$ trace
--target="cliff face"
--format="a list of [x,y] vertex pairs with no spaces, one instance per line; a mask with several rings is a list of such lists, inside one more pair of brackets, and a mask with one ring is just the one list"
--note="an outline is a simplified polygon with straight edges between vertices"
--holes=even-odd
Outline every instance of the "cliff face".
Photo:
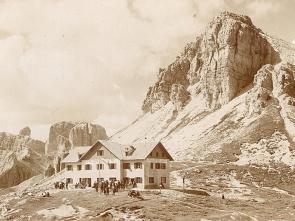
[[68,139],[70,131],[75,125],[75,123],[69,122],[60,122],[53,124],[50,128],[48,140],[46,141],[45,152],[46,154],[50,154],[56,152],[57,150],[59,138],[57,138],[61,136],[67,139]]
[[149,89],[142,107],[144,114],[127,127],[111,137],[112,140],[123,143],[129,143],[149,140],[156,141],[161,140],[171,152],[175,159],[187,159],[219,161],[227,160],[241,164],[248,158],[257,163],[284,163],[290,166],[294,166],[295,152],[295,105],[294,95],[295,59],[295,45],[270,37],[254,26],[249,17],[225,12],[214,18],[201,36],[197,37],[195,42],[187,44],[182,54],[168,67],[159,71],[158,81]]
[[87,146],[92,144],[99,139],[107,139],[108,137],[105,130],[102,126],[94,124],[83,122],[59,122],[54,124],[50,128],[49,137],[46,143],[46,154],[60,152],[60,148],[63,149],[68,149],[72,146]]
[[0,132],[0,150],[12,150],[14,151],[19,149],[23,147],[27,147],[41,154],[44,154],[45,149],[45,145],[44,142],[30,138],[31,137],[20,135],[15,135],[8,133],[4,132]]
[[[265,64],[274,64],[279,62],[280,58],[261,31],[254,26],[248,16],[240,16],[226,12],[214,18],[201,36],[197,37],[195,42],[187,44],[182,54],[176,58],[174,62],[165,69],[160,69],[158,79],[155,85],[150,88],[144,101],[142,108],[144,112],[153,112],[164,106],[170,101],[177,104],[176,109],[185,105],[190,98],[199,95],[203,97],[208,107],[212,109],[216,109],[232,100],[243,88],[252,83],[255,73]],[[173,95],[175,90],[175,84],[188,93],[176,102]]]
[[102,139],[107,139],[108,137],[106,133],[106,130],[102,126],[89,123],[80,123],[71,129],[69,136],[69,140],[70,140],[72,146],[86,146],[94,144],[97,140]]
[[99,139],[107,139],[108,137],[105,130],[102,126],[94,124],[83,122],[61,122],[51,125],[49,133],[49,137],[46,143],[46,155],[54,155],[53,166],[56,172],[58,172],[62,169],[61,161],[68,153],[70,149],[76,146],[88,146],[92,145]]

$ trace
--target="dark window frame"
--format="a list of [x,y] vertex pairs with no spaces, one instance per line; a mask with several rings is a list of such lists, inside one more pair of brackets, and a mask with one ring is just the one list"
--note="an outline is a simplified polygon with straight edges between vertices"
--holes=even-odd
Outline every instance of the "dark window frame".
[[67,170],[68,171],[73,171],[73,165],[68,165],[66,166]]
[[131,167],[130,168],[130,163],[123,163],[123,169],[130,169]]
[[161,163],[155,163],[155,169],[161,169]]
[[135,162],[134,165],[134,169],[142,169],[143,167],[143,166],[142,162]]
[[66,183],[71,184],[73,184],[73,178],[66,178]]
[[116,169],[116,164],[114,163],[109,163],[109,169]]
[[97,152],[97,156],[103,156],[104,154],[104,150],[98,150]]
[[98,164],[96,164],[97,170],[103,170],[104,169],[104,165],[100,163]]
[[135,182],[138,183],[143,183],[143,178],[141,177],[135,177]]
[[149,183],[153,183],[151,184],[155,183],[154,180],[155,182],[154,177],[149,177]]
[[92,170],[92,165],[90,164],[85,164],[85,170]]

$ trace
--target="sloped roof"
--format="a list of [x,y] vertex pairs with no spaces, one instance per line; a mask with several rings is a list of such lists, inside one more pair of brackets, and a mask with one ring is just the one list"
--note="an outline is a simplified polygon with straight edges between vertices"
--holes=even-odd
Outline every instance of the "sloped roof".
[[70,150],[68,155],[60,162],[63,163],[67,163],[78,162],[79,160],[79,154],[84,154],[88,152],[92,147],[93,146],[77,146]]
[[142,143],[136,143],[131,145],[135,148],[135,150],[131,156],[125,156],[126,160],[131,158],[132,159],[144,159],[148,157],[148,156],[151,152],[157,145],[160,142],[146,142]]
[[[131,145],[125,145],[109,141],[103,140],[99,140],[98,142],[102,144],[105,147],[120,160],[133,160],[146,159],[151,152],[160,142],[151,142],[135,143]],[[130,155],[126,156],[125,151],[125,147],[130,147],[135,149],[134,152]],[[167,151],[164,146],[163,146],[171,161],[173,159],[171,156]]]
[[[106,148],[116,157],[121,160],[141,160],[146,159],[153,149],[159,144],[161,144],[166,152],[170,160],[174,160],[173,159],[161,142],[151,142],[135,143],[131,145],[125,145],[105,140],[99,140],[92,146],[87,146],[75,147],[74,149],[70,150],[69,154],[66,158],[62,160],[62,163],[77,162],[83,160],[90,151],[92,148],[96,148],[98,143],[99,144],[100,144]],[[126,155],[125,153],[126,147],[134,149],[134,150],[131,155]],[[81,158],[79,158],[79,154],[82,154]]]

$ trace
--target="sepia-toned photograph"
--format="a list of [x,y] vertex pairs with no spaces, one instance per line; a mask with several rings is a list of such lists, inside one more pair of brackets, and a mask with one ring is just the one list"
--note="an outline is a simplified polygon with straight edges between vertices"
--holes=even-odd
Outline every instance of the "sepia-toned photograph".
[[0,221],[174,221],[295,221],[295,0],[0,0]]

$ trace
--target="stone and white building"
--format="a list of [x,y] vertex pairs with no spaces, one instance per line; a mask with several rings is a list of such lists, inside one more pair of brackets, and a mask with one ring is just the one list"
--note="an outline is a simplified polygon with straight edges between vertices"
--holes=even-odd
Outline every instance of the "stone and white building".
[[138,188],[157,188],[162,181],[166,189],[170,187],[169,170],[169,164],[173,159],[161,142],[155,143],[141,143],[129,145],[124,145],[117,143],[104,140],[99,140],[92,146],[86,146],[74,147],[70,152],[68,156],[61,161],[65,167],[65,171],[64,175],[67,182],[72,183],[86,182],[89,187],[95,182],[108,180],[135,181]]

